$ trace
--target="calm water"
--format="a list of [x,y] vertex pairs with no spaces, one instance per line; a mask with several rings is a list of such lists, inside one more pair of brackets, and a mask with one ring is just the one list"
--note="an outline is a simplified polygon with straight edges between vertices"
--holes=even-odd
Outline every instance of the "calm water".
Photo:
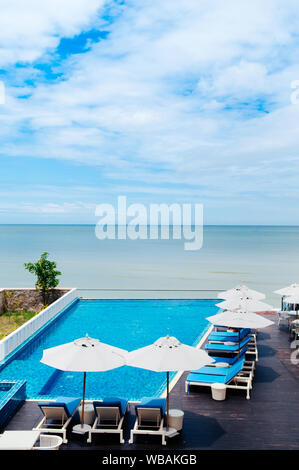
[[[101,341],[130,351],[150,344],[160,337],[169,334],[176,337],[185,344],[193,345],[206,327],[208,323],[205,319],[208,315],[212,315],[218,311],[214,300],[80,300],[59,318],[33,342],[27,346],[5,367],[0,372],[0,379],[9,379],[16,378],[27,381],[27,398],[66,396],[81,396],[82,390],[82,373],[62,372],[40,363],[43,349],[59,345],[84,336],[88,333],[90,337],[97,338]],[[114,370],[100,373],[87,373],[86,397],[92,399],[118,395],[132,399],[139,399],[143,396],[151,396],[159,393],[165,382],[165,374],[125,366]]]
[[[243,227],[234,226],[228,227],[208,226],[204,228],[204,238],[202,250],[196,251],[184,251],[183,240],[109,240],[101,241],[96,238],[93,226],[64,226],[42,225],[38,226],[22,225],[16,226],[0,225],[0,287],[31,287],[34,282],[32,275],[25,271],[22,263],[38,259],[42,251],[48,251],[62,272],[61,285],[89,288],[130,289],[169,289],[173,292],[109,292],[100,294],[109,297],[174,297],[178,298],[199,297],[199,293],[178,291],[182,289],[226,289],[242,282],[267,294],[267,301],[279,307],[279,297],[272,294],[273,290],[299,280],[299,227]],[[90,297],[96,297],[97,293],[89,293]],[[211,293],[205,297],[216,297]]]

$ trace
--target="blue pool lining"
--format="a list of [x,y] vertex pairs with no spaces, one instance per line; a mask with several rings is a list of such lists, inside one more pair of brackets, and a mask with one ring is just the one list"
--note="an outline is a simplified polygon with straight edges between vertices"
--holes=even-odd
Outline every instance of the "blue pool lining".
[[0,426],[1,428],[6,425],[6,424],[16,412],[20,407],[26,399],[26,380],[18,380],[0,379],[0,388],[1,384],[6,385],[11,385],[10,389],[4,394],[0,401]]
[[[112,300],[124,302],[125,301],[151,301],[155,300],[160,301],[175,301],[173,302],[182,301],[186,302],[203,301],[218,301],[218,299],[199,299],[195,298],[189,299],[182,298],[182,299],[175,298],[166,299],[168,298],[130,299],[85,299],[81,297],[76,297],[53,317],[41,327],[13,351],[2,361],[0,361],[0,371],[10,362],[16,358],[21,353],[23,348],[28,345],[36,339],[59,318],[63,314],[65,313],[73,307],[75,303],[82,301],[86,302],[93,301],[103,302]],[[57,399],[50,396],[44,395],[40,395],[35,398],[28,399],[28,401],[54,401]],[[208,324],[193,343],[192,346],[196,347],[212,325]],[[166,391],[166,379],[163,383],[153,395],[153,397],[160,397]],[[170,382],[175,378],[177,374],[181,374],[181,371],[170,372],[169,376]],[[90,402],[98,400],[100,398],[96,397],[95,398],[85,401]],[[129,403],[136,403],[136,400],[129,400]],[[15,382],[12,380],[7,380],[7,382]]]

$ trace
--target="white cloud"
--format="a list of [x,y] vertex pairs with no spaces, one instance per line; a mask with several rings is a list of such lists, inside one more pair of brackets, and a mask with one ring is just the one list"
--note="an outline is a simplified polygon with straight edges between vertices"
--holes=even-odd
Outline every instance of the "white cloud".
[[0,29],[0,65],[4,66],[18,62],[32,62],[39,58],[47,49],[56,47],[61,37],[72,37],[80,32],[85,28],[96,24],[96,14],[99,7],[103,5],[104,0],[28,0],[24,1],[20,0],[1,0]]
[[[197,197],[214,197],[222,200],[224,193],[232,196],[264,193],[272,197],[276,188],[283,183],[295,194],[295,180],[291,167],[287,172],[281,162],[288,158],[294,158],[293,167],[297,165],[299,137],[298,131],[299,107],[290,104],[291,81],[299,78],[297,31],[299,27],[298,3],[291,0],[239,1],[235,0],[185,1],[141,2],[133,1],[123,6],[109,27],[108,38],[95,44],[85,53],[70,57],[58,65],[64,77],[54,81],[40,80],[35,89],[24,83],[24,89],[7,87],[9,95],[0,115],[2,150],[4,155],[64,159],[101,167],[101,177],[117,192],[115,181],[129,180],[133,188],[141,193],[143,183],[185,185],[185,193],[191,197],[195,185],[210,187],[209,196],[200,188]],[[7,62],[36,59],[58,43],[61,36],[72,36],[87,28],[96,26],[98,10],[103,1],[78,1],[74,2],[45,2],[36,7],[37,2],[27,2],[16,14],[10,6],[15,2],[6,3],[6,25],[0,34],[0,40]],[[22,27],[20,19],[30,13],[29,18]],[[29,92],[32,96],[24,100],[17,97]]]
[[257,63],[241,61],[237,65],[233,65],[223,69],[219,75],[214,81],[213,86],[213,91],[217,96],[236,95],[250,96],[268,92],[267,81],[267,70],[265,65]]
[[51,202],[43,204],[24,202],[19,204],[15,203],[0,203],[0,212],[9,212],[13,211],[16,213],[24,213],[53,214],[66,214],[75,213],[86,212],[86,210],[94,212],[95,204],[87,204],[79,201],[71,203],[66,202],[59,204]]

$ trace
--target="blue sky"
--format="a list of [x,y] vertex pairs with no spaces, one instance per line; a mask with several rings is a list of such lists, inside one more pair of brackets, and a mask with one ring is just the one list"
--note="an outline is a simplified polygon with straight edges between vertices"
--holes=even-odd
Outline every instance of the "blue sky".
[[110,1],[98,0],[43,0],[9,0],[0,2],[0,78],[6,87],[6,102],[0,105],[0,223],[95,223],[94,207],[102,202],[116,203],[117,196],[126,195],[129,203],[203,203],[205,224],[299,224],[298,183],[299,106],[291,102],[291,82],[299,79],[299,12],[297,1],[219,0]]

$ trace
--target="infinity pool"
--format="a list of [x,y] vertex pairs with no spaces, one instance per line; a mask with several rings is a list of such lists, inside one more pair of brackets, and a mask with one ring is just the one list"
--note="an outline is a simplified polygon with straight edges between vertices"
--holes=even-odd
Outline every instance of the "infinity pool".
[[[101,341],[129,351],[148,345],[160,337],[168,334],[176,337],[183,343],[191,345],[196,344],[208,325],[205,318],[216,313],[219,309],[215,306],[216,300],[195,300],[79,300],[73,304],[60,315],[31,342],[23,347],[17,354],[0,369],[0,379],[19,380],[27,380],[27,398],[54,398],[58,396],[81,396],[83,373],[62,372],[40,363],[43,350],[88,335]],[[86,393],[86,399],[99,399],[109,395],[116,395],[126,397],[132,400],[137,400],[144,396],[160,395],[165,385],[165,374],[125,366],[111,371],[87,374]]]

